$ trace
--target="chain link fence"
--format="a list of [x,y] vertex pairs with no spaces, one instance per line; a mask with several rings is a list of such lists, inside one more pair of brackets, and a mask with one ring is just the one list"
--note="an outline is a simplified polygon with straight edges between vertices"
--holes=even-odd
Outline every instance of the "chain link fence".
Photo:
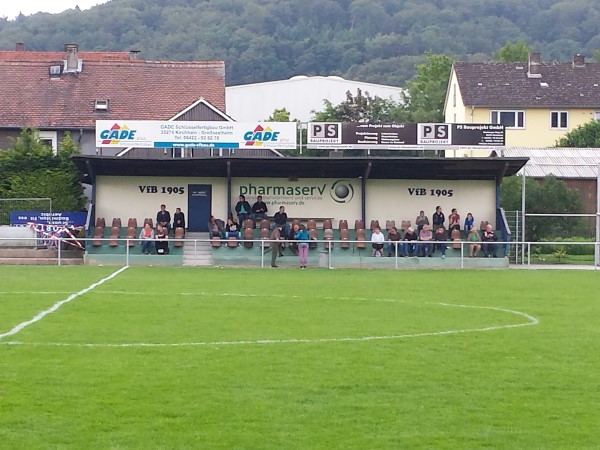
[[0,198],[0,225],[10,225],[10,212],[19,211],[52,212],[52,198]]

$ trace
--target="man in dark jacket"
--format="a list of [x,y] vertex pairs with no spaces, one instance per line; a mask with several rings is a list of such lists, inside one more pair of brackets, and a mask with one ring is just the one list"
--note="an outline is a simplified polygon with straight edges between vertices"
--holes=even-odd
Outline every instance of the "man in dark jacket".
[[182,212],[180,208],[176,208],[176,211],[173,218],[173,228],[177,228],[181,227],[185,230],[186,225],[185,224],[185,216],[183,212]]
[[258,195],[260,196],[257,196],[257,201],[253,204],[252,209],[253,218],[255,222],[255,223],[262,219],[266,219],[267,217],[267,213],[268,209],[266,204],[262,201],[262,196]]
[[275,214],[273,219],[274,219],[275,226],[277,226],[281,227],[284,235],[287,237],[290,231],[290,227],[288,223],[287,224],[288,217],[284,206],[280,206],[279,211]]
[[170,212],[166,210],[166,205],[162,204],[160,206],[160,210],[157,214],[156,219],[157,226],[160,225],[166,230],[166,234],[168,235],[170,227],[171,217]]
[[487,224],[486,228],[483,233],[482,236],[483,245],[482,246],[484,253],[485,257],[493,256],[495,259],[497,256],[497,244],[498,238],[495,233],[493,229],[491,224]]
[[248,218],[251,212],[251,208],[249,202],[247,202],[244,195],[240,195],[239,200],[235,206],[235,210],[238,217],[238,222],[240,226],[244,226],[243,221]]
[[415,256],[416,252],[416,242],[418,238],[417,234],[411,226],[406,231],[403,239],[402,250],[403,256]]

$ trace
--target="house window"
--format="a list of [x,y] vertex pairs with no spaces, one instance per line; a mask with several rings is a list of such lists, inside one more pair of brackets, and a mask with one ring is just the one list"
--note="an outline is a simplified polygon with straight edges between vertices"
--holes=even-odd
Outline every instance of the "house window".
[[58,149],[58,139],[56,131],[38,131],[38,137],[39,141],[40,141],[52,149],[55,154],[57,153]]
[[564,111],[551,111],[550,116],[550,127],[553,129],[566,129],[568,126],[568,112]]
[[491,123],[503,125],[508,128],[524,128],[524,111],[497,110],[491,110]]
[[600,121],[600,111],[595,111],[593,115],[594,120],[599,121]]
[[97,99],[94,104],[94,108],[95,112],[108,112],[109,110],[109,101],[106,99]]

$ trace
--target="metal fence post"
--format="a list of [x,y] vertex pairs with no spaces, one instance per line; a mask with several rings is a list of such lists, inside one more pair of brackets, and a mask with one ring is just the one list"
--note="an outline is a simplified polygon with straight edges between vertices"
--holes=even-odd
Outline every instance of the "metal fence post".
[[129,254],[129,239],[127,239],[126,242],[126,265],[128,266],[130,265]]

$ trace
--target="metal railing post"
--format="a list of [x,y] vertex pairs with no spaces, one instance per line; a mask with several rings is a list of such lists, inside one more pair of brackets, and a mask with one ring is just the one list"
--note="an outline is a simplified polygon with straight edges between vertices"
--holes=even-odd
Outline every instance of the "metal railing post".
[[265,241],[263,240],[261,240],[261,268],[264,268],[264,247]]
[[130,255],[129,248],[130,250],[129,243],[129,239],[127,239],[125,245],[126,243],[126,266],[128,266],[130,265],[130,261],[129,257]]
[[61,252],[62,242],[61,238],[58,238],[58,258],[57,265],[60,266],[61,266]]
[[531,259],[531,245],[528,241],[527,246],[527,262],[528,268],[530,267]]
[[464,243],[461,239],[460,243],[461,247],[460,246],[461,257],[460,255],[461,261],[461,269],[464,269]]

